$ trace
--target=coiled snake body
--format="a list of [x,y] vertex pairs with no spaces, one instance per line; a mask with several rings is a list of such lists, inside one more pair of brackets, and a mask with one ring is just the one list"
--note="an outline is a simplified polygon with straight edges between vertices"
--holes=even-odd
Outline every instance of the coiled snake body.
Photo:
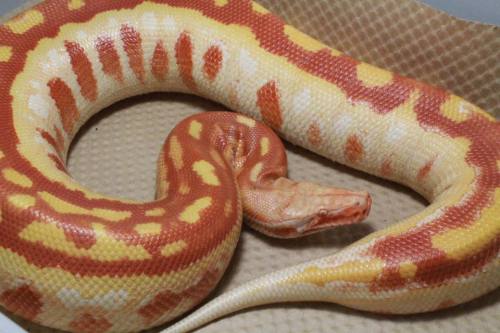
[[366,193],[322,188],[313,184],[292,182],[286,178],[285,156],[280,142],[268,128],[245,116],[225,113],[207,113],[184,120],[168,137],[159,159],[157,201],[134,202],[105,197],[82,187],[67,174],[64,162],[71,139],[85,120],[107,105],[132,95],[153,91],[181,91],[207,97],[270,126],[284,138],[331,159],[411,187],[432,202],[424,211],[384,230],[378,231],[337,253],[264,276],[215,299],[166,331],[188,331],[232,311],[260,304],[290,301],[330,301],[363,310],[386,313],[414,313],[440,309],[465,302],[500,286],[500,126],[494,118],[460,97],[354,60],[297,31],[255,3],[244,0],[164,0],[150,1],[46,0],[0,26],[0,304],[16,314],[51,327],[79,332],[137,331],[172,320],[200,302],[217,283],[229,261],[240,233],[242,205],[258,230],[283,238],[314,232],[333,225],[357,222],[368,213],[370,200]]

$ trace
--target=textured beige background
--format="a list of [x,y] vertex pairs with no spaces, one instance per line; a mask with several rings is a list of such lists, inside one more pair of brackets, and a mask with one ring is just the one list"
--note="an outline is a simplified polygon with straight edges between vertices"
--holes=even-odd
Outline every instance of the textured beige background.
[[[261,2],[293,24],[337,48],[363,59],[403,73],[445,86],[481,105],[486,105],[500,117],[500,61],[500,33],[497,27],[474,25],[455,20],[410,0],[355,1],[339,0],[286,0],[282,1],[262,0]],[[69,160],[69,170],[79,181],[96,190],[125,198],[152,199],[154,194],[156,158],[165,136],[174,125],[187,115],[205,110],[218,110],[222,107],[202,99],[178,94],[151,94],[120,102],[97,115],[82,130],[73,146]],[[374,198],[373,210],[364,224],[346,227],[298,240],[272,240],[245,228],[231,266],[214,294],[222,292],[264,273],[335,251],[373,231],[414,213],[427,205],[419,196],[399,186],[345,168],[295,147],[288,146],[291,177],[370,191]],[[400,317],[382,316],[358,312],[330,304],[301,304],[268,306],[239,313],[207,326],[199,331],[204,333],[217,332],[399,332],[497,332],[500,325],[500,289],[486,296],[464,305],[437,313]],[[54,332],[35,325],[20,321],[31,332]],[[424,36],[426,30],[432,30],[432,34]]]

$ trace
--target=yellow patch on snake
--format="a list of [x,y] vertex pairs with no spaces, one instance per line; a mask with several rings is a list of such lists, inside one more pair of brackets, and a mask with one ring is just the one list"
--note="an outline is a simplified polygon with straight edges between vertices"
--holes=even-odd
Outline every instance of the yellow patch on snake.
[[175,168],[178,170],[182,169],[184,165],[183,156],[183,149],[177,137],[178,136],[172,136],[170,141],[169,150],[169,156],[173,162]]
[[489,117],[486,113],[470,102],[466,101],[462,98],[455,95],[451,95],[442,105],[440,109],[441,113],[447,118],[455,122],[460,123],[469,119],[472,115],[476,114],[480,114],[485,115]]
[[201,131],[202,133],[203,125],[198,121],[194,120],[190,123],[189,130],[189,134],[194,138],[199,140],[201,136]]
[[45,202],[53,209],[57,212],[63,214],[69,214],[88,215],[106,220],[113,222],[117,222],[128,218],[133,214],[129,211],[120,211],[108,209],[96,208],[89,209],[82,207],[76,205],[66,201],[51,194],[47,192],[39,192],[40,198]]
[[1,159],[5,157],[4,153],[0,150],[0,159]]
[[[494,241],[496,237],[500,234],[500,223],[498,223],[498,218],[500,214],[500,188],[496,188],[492,206],[483,210],[477,220],[471,225],[450,230],[432,237],[432,241],[433,247],[444,251],[448,257],[456,260],[460,260],[473,255],[481,250],[490,243]],[[470,244],[470,247],[463,247],[463,243]]]
[[179,186],[178,191],[179,193],[183,195],[186,195],[190,193],[191,191],[191,190],[190,186],[186,183],[183,183]]
[[12,55],[12,47],[8,46],[0,46],[0,62],[7,62],[11,59]]
[[22,209],[26,209],[31,207],[35,205],[36,201],[35,197],[31,196],[32,195],[18,194],[13,194],[8,197],[8,201],[13,205],[18,208]]
[[[368,262],[361,262],[355,261],[347,262],[336,267],[330,268],[326,268],[314,266],[308,267],[292,276],[284,282],[288,284],[299,284],[303,283],[308,284],[313,284],[322,287],[329,283],[339,281],[363,283],[369,283],[378,277],[382,272],[385,263],[382,260],[374,259]],[[361,264],[364,268],[360,270]]]
[[401,277],[406,279],[413,278],[415,275],[418,268],[415,264],[409,261],[407,261],[402,263],[401,262],[399,269],[399,273]]
[[181,213],[179,217],[181,221],[191,224],[193,224],[199,221],[201,217],[201,212],[208,208],[212,205],[212,197],[204,197],[194,201],[192,204],[185,208],[183,212]]
[[250,179],[252,182],[256,182],[258,180],[258,176],[259,176],[263,168],[263,164],[262,162],[258,162],[251,170],[250,175]]
[[229,199],[225,202],[224,209],[224,215],[226,218],[229,217],[233,210],[233,205],[231,200]]
[[85,0],[69,0],[68,4],[68,8],[71,10],[77,10],[81,8],[85,5]]
[[212,164],[207,161],[203,160],[202,160],[195,162],[192,167],[193,171],[195,171],[197,175],[201,177],[203,182],[208,185],[217,186],[221,185],[220,184],[220,180],[215,173],[215,168]]
[[227,5],[229,2],[229,0],[215,0],[215,2],[214,2],[216,6],[220,6],[221,7]]
[[72,242],[67,239],[64,230],[51,223],[46,223],[35,221],[28,225],[21,231],[20,236],[23,239],[35,243],[39,243],[48,248],[76,257],[89,257],[95,260],[104,261],[110,261],[127,259],[134,260],[142,260],[151,258],[151,256],[142,246],[136,245],[128,245],[123,241],[115,239],[106,234],[105,227],[101,224],[96,223],[92,224],[93,229],[96,236],[96,243],[88,249],[79,248]]
[[143,236],[150,235],[157,235],[161,233],[162,225],[159,223],[140,223],[142,224],[137,224],[134,228],[135,231],[139,234]]
[[303,48],[308,51],[315,52],[327,48],[324,44],[314,39],[293,27],[289,25],[285,25],[284,30],[285,34],[287,35],[289,39]]
[[236,120],[237,122],[252,128],[256,126],[256,124],[255,120],[252,119],[244,116],[238,115],[236,118]]
[[365,63],[361,63],[356,67],[357,71],[357,77],[365,86],[370,87],[379,87],[384,86],[391,83],[393,79],[393,74],[390,72]]
[[145,216],[150,217],[159,217],[165,215],[166,212],[164,208],[155,208],[153,209],[148,210],[145,212]]
[[269,152],[270,148],[270,142],[269,138],[265,137],[263,137],[260,141],[260,148],[261,156],[264,156]]
[[17,34],[22,34],[39,25],[43,23],[45,19],[43,15],[39,10],[31,9],[12,19],[4,24],[13,32]]
[[186,248],[187,244],[184,240],[180,240],[166,245],[162,248],[161,253],[162,255],[166,257],[171,256],[180,252]]
[[24,188],[28,188],[32,187],[33,183],[31,179],[27,176],[21,173],[16,170],[11,168],[7,168],[2,171],[3,177],[8,181],[14,184]]

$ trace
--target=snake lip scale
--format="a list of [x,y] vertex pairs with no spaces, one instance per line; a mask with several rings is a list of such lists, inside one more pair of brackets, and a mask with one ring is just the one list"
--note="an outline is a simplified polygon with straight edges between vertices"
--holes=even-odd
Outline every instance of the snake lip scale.
[[[365,311],[400,315],[438,310],[469,301],[500,286],[500,123],[480,108],[451,93],[357,61],[296,30],[255,2],[244,0],[133,0],[111,1],[85,0],[44,0],[0,26],[0,305],[13,313],[46,326],[74,332],[133,332],[172,322],[165,332],[187,332],[240,309],[276,302],[309,301],[330,302]],[[262,276],[211,300],[183,319],[178,318],[204,300],[225,272],[239,237],[243,210],[251,227],[274,237],[293,238],[339,225],[359,222],[368,214],[372,200],[366,192],[332,188],[286,178],[286,154],[276,132],[283,138],[342,164],[406,185],[424,196],[431,203],[424,211],[366,237],[336,253]],[[239,113],[207,112],[184,119],[168,136],[158,159],[157,198],[150,202],[127,201],[98,194],[77,183],[66,171],[65,162],[72,138],[86,120],[103,108],[123,98],[154,91],[171,91],[195,94],[221,103]]]

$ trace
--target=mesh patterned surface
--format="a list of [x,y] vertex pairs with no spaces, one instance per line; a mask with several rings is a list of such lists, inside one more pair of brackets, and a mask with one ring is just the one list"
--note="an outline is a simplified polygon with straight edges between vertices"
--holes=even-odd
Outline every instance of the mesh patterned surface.
[[[293,0],[277,1],[265,0],[261,2],[293,24],[339,49],[370,62],[447,87],[500,116],[500,97],[492,92],[499,92],[500,64],[492,60],[500,58],[500,34],[498,29],[461,22],[411,1],[391,0],[368,0],[351,2],[346,0]],[[221,106],[196,97],[174,94],[153,94],[123,101],[102,112],[91,120],[80,133],[73,147],[69,160],[69,170],[81,182],[98,191],[126,198],[153,199],[155,184],[155,162],[163,140],[174,125],[188,115],[205,110],[221,110]],[[399,186],[350,170],[295,147],[288,146],[291,177],[356,189],[365,189],[372,193],[374,202],[372,211],[367,221],[360,225],[346,227],[296,240],[272,240],[245,228],[231,266],[214,294],[218,294],[264,273],[336,251],[375,230],[382,228],[422,209],[426,204],[419,196]],[[496,332],[500,326],[500,289],[470,303],[437,313],[399,317],[384,316],[362,313],[331,304],[299,304],[268,306],[241,312],[204,327],[200,332],[380,332]],[[18,319],[30,332],[48,333],[53,331]],[[433,30],[431,35],[424,37],[426,30]]]

